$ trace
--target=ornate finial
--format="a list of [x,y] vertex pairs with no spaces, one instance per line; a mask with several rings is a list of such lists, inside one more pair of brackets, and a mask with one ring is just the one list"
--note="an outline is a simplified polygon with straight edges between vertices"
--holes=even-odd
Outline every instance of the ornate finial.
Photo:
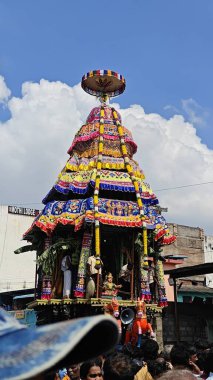
[[85,92],[89,93],[89,94],[97,97],[100,99],[101,103],[106,104],[108,98],[117,96],[124,92],[126,84],[125,80],[123,76],[113,71],[109,70],[95,70],[89,72],[82,77],[81,85]]
[[102,105],[106,105],[109,99],[108,95],[104,94],[103,93],[100,97],[99,95],[99,99]]

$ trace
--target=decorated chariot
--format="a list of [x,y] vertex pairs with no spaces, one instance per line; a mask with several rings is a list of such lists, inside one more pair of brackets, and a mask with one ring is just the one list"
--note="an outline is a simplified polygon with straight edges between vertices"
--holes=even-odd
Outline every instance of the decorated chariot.
[[100,105],[92,109],[85,123],[76,134],[68,151],[69,157],[55,184],[43,200],[44,207],[23,238],[32,244],[24,250],[36,250],[37,255],[35,300],[29,305],[40,311],[41,315],[51,322],[55,316],[60,319],[113,311],[115,304],[123,324],[131,322],[140,303],[144,315],[153,315],[167,305],[164,282],[162,245],[174,243],[175,238],[169,232],[157,198],[146,181],[144,173],[133,157],[137,150],[137,146],[129,130],[122,124],[121,115],[108,104],[109,98],[120,95],[125,89],[125,80],[123,76],[109,70],[98,70],[87,73],[82,79],[82,88],[88,93],[100,99]]

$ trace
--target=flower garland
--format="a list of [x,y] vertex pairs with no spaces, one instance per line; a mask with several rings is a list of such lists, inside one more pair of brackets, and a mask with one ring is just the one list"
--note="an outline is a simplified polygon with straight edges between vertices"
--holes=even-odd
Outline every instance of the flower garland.
[[94,197],[94,206],[95,228],[95,249],[96,263],[96,267],[100,269],[101,265],[100,254],[100,226],[98,208],[98,204],[100,184],[100,175],[102,167],[103,142],[104,126],[104,108],[105,107],[101,106],[100,115],[99,134],[98,155],[97,161],[95,182]]
[[155,264],[155,273],[158,281],[157,285],[158,295],[158,306],[163,307],[168,306],[168,305],[165,288],[164,273],[163,265],[162,261],[158,260],[157,260]]
[[[75,171],[85,171],[90,170],[96,167],[97,163],[96,162],[92,157],[90,161],[89,158],[86,163],[74,164],[69,163],[70,159],[67,161],[66,166],[65,165],[66,170]],[[102,169],[109,169],[118,170],[122,170],[125,168],[125,164],[124,163],[119,161],[115,162],[110,162],[110,157],[108,156],[106,162],[106,156],[104,157],[103,155]],[[139,178],[144,179],[144,175],[139,169],[137,170],[136,168],[135,175]],[[59,175],[63,174],[63,170]],[[113,158],[112,158],[113,160],[115,159]]]
[[76,285],[74,291],[74,296],[77,298],[85,298],[86,290],[86,280],[87,272],[86,274],[87,263],[88,259],[91,254],[92,236],[91,232],[85,231],[84,232],[82,242],[80,255],[78,269],[77,280]]
[[129,159],[126,145],[124,135],[123,127],[122,127],[118,118],[117,112],[113,108],[113,116],[117,125],[118,131],[120,137],[121,149],[123,156],[126,169],[129,175],[135,189],[136,197],[143,229],[143,252],[140,253],[140,271],[141,293],[141,299],[145,301],[150,302],[151,298],[151,295],[149,287],[148,278],[148,266],[149,268],[148,259],[148,241],[146,224],[144,220],[144,216],[143,203],[141,197],[140,190],[140,186],[133,170],[132,165],[130,165],[130,159]]
[[135,174],[131,165],[130,164],[130,160],[128,156],[127,149],[124,137],[124,131],[122,126],[119,120],[116,110],[112,107],[113,115],[114,119],[117,126],[119,135],[120,137],[121,149],[123,156],[126,169],[134,186],[136,195],[137,202],[139,209],[140,214],[140,218],[142,222],[143,230],[143,241],[144,251],[143,262],[143,266],[148,268],[148,244],[147,233],[146,224],[144,221],[144,216],[143,205],[139,188],[139,184],[135,176]]

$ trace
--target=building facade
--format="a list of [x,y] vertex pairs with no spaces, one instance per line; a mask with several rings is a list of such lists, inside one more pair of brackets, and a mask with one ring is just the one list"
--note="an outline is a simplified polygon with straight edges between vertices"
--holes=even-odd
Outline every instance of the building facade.
[[[213,236],[205,236],[204,245],[204,251],[205,261],[206,263],[213,262]],[[207,274],[206,277],[206,286],[213,288],[213,274]]]
[[[178,304],[177,304],[179,324],[179,339],[184,342],[187,341],[192,343],[198,340],[207,340],[212,341],[213,337],[212,321],[213,305],[213,289],[209,288],[211,283],[213,288],[213,274],[181,278],[177,280],[177,294]],[[175,224],[169,224],[170,232],[176,235],[177,239],[173,246],[164,248],[164,255],[182,256],[186,256],[182,262],[177,262],[176,268],[181,267],[197,265],[213,261],[213,237],[205,236],[203,229]],[[163,336],[164,344],[173,344],[177,339],[177,333],[174,316],[174,302],[169,302],[169,307],[164,311],[163,324]]]
[[0,292],[19,289],[34,287],[35,279],[35,261],[36,257],[34,252],[28,252],[18,255],[14,255],[14,250],[26,244],[21,238],[23,234],[30,226],[38,210],[27,208],[4,205],[0,205]]
[[[176,267],[178,268],[184,266],[191,266],[205,263],[204,248],[204,229],[197,227],[193,227],[176,224],[168,224],[172,234],[176,235],[177,239],[171,247],[167,246],[164,247],[164,255],[185,256],[184,260],[180,263],[177,263]],[[203,274],[202,276],[198,276],[191,278],[186,278],[185,280],[186,286],[188,282],[191,286],[192,281],[196,281],[203,285],[205,282],[205,277]]]

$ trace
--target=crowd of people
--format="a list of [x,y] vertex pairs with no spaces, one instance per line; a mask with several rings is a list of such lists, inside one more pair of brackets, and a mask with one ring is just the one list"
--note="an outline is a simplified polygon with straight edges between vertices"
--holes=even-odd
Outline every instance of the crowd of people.
[[132,380],[179,379],[192,380],[198,379],[213,380],[213,344],[199,342],[192,345],[185,343],[179,343],[172,346],[166,346],[160,353],[158,343],[153,339],[144,337],[141,342],[140,348],[129,343],[123,345],[119,344],[120,332],[115,318],[102,315],[75,319],[42,326],[35,329],[28,328],[20,323],[7,312],[0,308],[0,380]]
[[90,360],[77,365],[62,369],[57,372],[54,380],[145,380],[150,380],[159,379],[163,380],[170,379],[183,379],[187,380],[204,379],[213,379],[213,344],[205,342],[196,342],[195,344],[183,343],[176,344],[172,346],[166,346],[160,353],[158,344],[155,340],[149,339],[145,339],[142,343],[141,348],[133,347],[129,345],[124,346],[107,355],[102,355],[93,360]]

